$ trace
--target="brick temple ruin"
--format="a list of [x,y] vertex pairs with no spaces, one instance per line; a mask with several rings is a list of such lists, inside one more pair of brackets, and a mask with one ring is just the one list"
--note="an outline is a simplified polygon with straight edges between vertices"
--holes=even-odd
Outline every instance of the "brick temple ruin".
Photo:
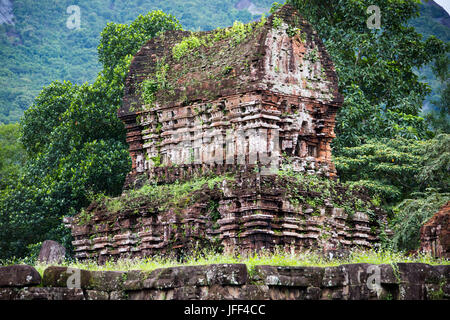
[[[133,58],[126,81],[123,105],[117,114],[125,125],[133,168],[126,180],[123,195],[148,183],[167,184],[210,175],[233,174],[233,182],[226,181],[216,190],[201,190],[197,201],[187,207],[162,211],[149,201],[137,209],[111,214],[105,206],[94,202],[87,210],[89,222],[80,224],[80,215],[72,220],[71,225],[77,259],[96,258],[103,260],[111,257],[146,256],[182,248],[187,249],[194,242],[219,244],[226,251],[236,250],[243,251],[287,245],[296,249],[333,249],[355,247],[372,248],[379,239],[379,225],[365,212],[360,211],[350,214],[330,200],[316,205],[290,202],[285,180],[276,174],[278,169],[287,166],[294,172],[313,174],[332,180],[337,174],[331,159],[330,143],[334,137],[335,116],[344,101],[338,90],[338,79],[331,59],[318,35],[293,7],[286,5],[266,20],[246,25],[244,31],[233,28],[203,32],[170,31],[148,41]],[[175,47],[190,39],[202,44],[187,50],[181,58],[175,56]],[[151,78],[158,88],[149,101],[143,100],[144,82]],[[208,204],[214,201],[219,218],[212,222]],[[310,192],[307,196],[313,199],[318,195]]]
[[[173,174],[179,179],[194,172],[211,170],[218,173],[257,163],[265,154],[276,167],[286,156],[298,170],[313,170],[331,176],[336,175],[331,159],[330,143],[334,137],[335,114],[344,101],[338,90],[338,80],[332,62],[321,41],[313,29],[290,7],[286,7],[275,15],[282,21],[277,28],[273,28],[273,17],[238,44],[228,39],[216,42],[211,46],[198,48],[194,54],[190,53],[180,61],[172,58],[172,47],[190,35],[190,32],[170,32],[161,37],[150,40],[134,57],[127,80],[123,106],[118,115],[126,125],[127,135],[133,166],[129,181],[141,173],[167,181],[167,167],[172,169]],[[150,108],[143,104],[139,93],[140,83],[155,73],[159,61],[165,61],[169,70],[168,79],[174,82],[171,95],[167,90],[158,93],[154,105]],[[198,37],[206,38],[218,31],[200,33]],[[155,167],[154,158],[160,162]]]
[[420,230],[420,236],[421,244],[420,251],[427,253],[435,257],[440,258],[450,259],[450,202],[447,202],[444,206],[423,225]]

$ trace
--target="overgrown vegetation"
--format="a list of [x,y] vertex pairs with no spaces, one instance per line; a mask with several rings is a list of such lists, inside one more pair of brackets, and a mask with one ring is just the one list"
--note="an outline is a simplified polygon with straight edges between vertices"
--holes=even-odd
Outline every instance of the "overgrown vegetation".
[[390,226],[396,233],[388,245],[397,250],[415,250],[419,247],[420,227],[440,209],[446,202],[450,201],[450,174],[450,134],[441,134],[432,139],[424,140],[402,139],[404,138],[374,140],[357,147],[342,149],[341,155],[334,158],[335,163],[341,180],[350,186],[362,186],[367,189],[374,198],[380,199],[380,203],[388,213],[391,220]]
[[394,236],[392,240],[392,248],[399,250],[414,250],[418,248],[420,244],[420,227],[426,222],[445,204],[450,200],[450,193],[439,193],[434,190],[430,189],[423,193],[416,193],[411,195],[412,199],[406,199],[393,208],[394,216],[392,225],[393,225]]
[[[186,257],[182,262],[169,256],[159,255],[147,258],[123,259],[115,261],[110,260],[101,265],[94,261],[85,261],[81,262],[68,260],[59,265],[93,271],[128,271],[133,270],[152,271],[156,269],[180,266],[190,266],[216,264],[246,264],[250,275],[254,272],[255,266],[261,265],[284,266],[306,266],[329,267],[345,264],[357,263],[380,264],[392,264],[404,262],[409,263],[424,263],[432,265],[448,265],[450,261],[435,259],[428,255],[419,255],[413,256],[387,250],[376,250],[366,251],[355,249],[345,258],[335,258],[331,260],[325,256],[313,251],[305,251],[299,253],[279,248],[273,252],[265,251],[243,255],[236,253],[226,254],[209,250],[196,250],[191,255]],[[0,265],[8,265],[12,264],[25,263],[33,265],[42,276],[44,271],[49,265],[27,260],[12,260],[0,262]]]
[[19,139],[20,133],[20,128],[18,124],[11,124],[7,125],[0,125],[0,191],[18,179],[22,167],[26,160],[26,153]]
[[446,191],[449,187],[449,174],[448,176],[450,153],[450,135],[442,134],[433,139],[427,140],[417,140],[400,138],[396,139],[389,139],[371,140],[357,147],[343,149],[334,159],[340,178],[348,183],[363,185],[370,190],[373,195],[377,195],[382,198],[385,205],[401,201],[412,192],[423,191],[427,188],[434,188]]
[[207,47],[212,47],[217,42],[226,39],[231,39],[231,40],[235,46],[240,43],[256,29],[267,23],[264,14],[259,21],[245,24],[239,21],[235,21],[231,27],[217,29],[212,33],[203,36],[197,33],[193,33],[188,37],[184,38],[180,43],[175,44],[172,50],[173,59],[179,60],[188,54],[192,54],[194,50],[202,46]]
[[291,203],[295,205],[302,204],[314,209],[325,206],[326,202],[337,208],[343,208],[346,213],[351,217],[357,212],[363,212],[369,215],[372,223],[378,223],[374,210],[379,201],[377,198],[370,199],[363,186],[345,186],[336,181],[330,179],[302,173],[297,173],[291,170],[287,169],[278,172],[278,176],[284,181],[284,185],[287,192],[287,197]]
[[162,60],[158,61],[156,67],[156,71],[153,77],[148,78],[143,81],[141,85],[142,93],[142,98],[146,104],[152,107],[155,100],[155,94],[160,90],[167,90],[171,89],[171,85],[167,82],[167,74],[169,66],[165,62],[163,58]]
[[211,190],[216,188],[225,180],[233,181],[233,176],[216,176],[214,177],[203,177],[184,182],[176,182],[172,184],[164,184],[148,183],[136,190],[131,190],[118,197],[114,198],[102,196],[96,198],[97,202],[104,204],[108,211],[112,214],[127,210],[132,211],[145,204],[152,203],[154,208],[163,211],[172,208],[184,208],[193,203],[198,199],[190,198],[198,191],[205,187]]
[[126,174],[129,172],[131,163],[125,141],[125,131],[123,123],[117,118],[117,110],[121,105],[125,78],[131,58],[147,40],[163,30],[180,29],[180,24],[175,18],[160,11],[154,11],[144,16],[140,16],[129,25],[124,25],[111,23],[102,31],[98,52],[103,68],[93,84],[86,83],[80,86],[67,82],[55,81],[43,89],[32,105],[26,112],[20,124],[21,138],[27,158],[15,181],[6,185],[0,192],[0,257],[24,256],[30,254],[35,245],[47,239],[52,239],[61,242],[69,249],[71,248],[71,232],[62,223],[63,217],[73,215],[88,205],[92,195],[102,193],[111,196],[120,194]]
[[[27,16],[32,29],[20,18],[15,26],[2,25],[1,53],[4,64],[1,80],[0,122],[16,121],[26,107],[30,106],[20,125],[22,147],[17,141],[17,126],[0,127],[0,258],[21,257],[35,253],[41,241],[48,239],[60,241],[70,248],[70,234],[61,221],[63,216],[76,214],[93,199],[103,194],[111,210],[116,212],[131,204],[125,200],[123,204],[113,199],[120,193],[124,178],[130,166],[123,125],[116,116],[123,92],[123,83],[131,58],[148,39],[166,30],[177,30],[182,27],[175,17],[158,10],[139,17],[129,24],[109,23],[100,35],[98,50],[99,64],[93,61],[96,40],[106,18],[122,22],[132,21],[137,13],[147,11],[132,1],[126,5],[111,1],[112,8],[98,1],[80,2],[82,12],[87,13],[81,31],[64,30],[65,16],[61,14],[69,3],[41,1],[38,8],[28,0],[20,0],[15,14],[18,18]],[[383,205],[391,214],[393,229],[398,232],[392,243],[395,249],[409,250],[417,247],[417,229],[449,196],[449,135],[436,135],[448,131],[448,47],[433,37],[422,38],[408,23],[418,17],[419,7],[415,0],[337,1],[291,0],[318,31],[334,61],[340,80],[340,91],[345,95],[345,103],[338,116],[334,146],[335,161],[341,181],[356,191],[362,185],[372,193],[375,205]],[[141,6],[154,6],[181,17],[187,28],[193,29],[198,26],[205,30],[231,25],[234,20],[249,21],[257,17],[247,12],[232,10],[233,0],[209,3],[176,1],[146,3]],[[262,21],[249,24],[235,22],[232,27],[216,30],[207,38],[201,38],[194,32],[175,49],[174,57],[184,64],[196,50],[227,38],[232,45],[243,41],[253,34]],[[426,118],[419,115],[423,100],[430,92],[414,71],[429,66],[434,60],[436,80],[433,84],[434,92],[442,87],[436,105],[440,106],[439,113]],[[162,60],[155,73],[143,86],[144,96],[151,106],[157,91],[171,90],[167,67]],[[138,196],[182,200],[185,189],[192,186],[175,185],[172,190],[151,186],[128,197],[138,203]],[[312,179],[301,182],[317,194],[315,199],[301,199],[301,194],[291,198],[314,206],[328,196],[333,186]],[[396,15],[383,15],[383,30],[366,29],[366,7],[375,4]],[[234,75],[232,62],[218,72],[221,78]],[[44,88],[33,102],[33,98],[43,83],[50,83],[50,79],[71,79],[75,81],[55,81]],[[92,84],[79,84],[93,78],[99,67],[103,69]],[[201,14],[215,9],[218,14],[200,18]],[[293,35],[302,31],[291,28],[286,31]],[[49,14],[59,17],[56,21],[46,19]],[[255,1],[268,7],[270,1]],[[443,30],[439,29],[436,34],[442,39]],[[351,212],[362,208],[346,208]]]

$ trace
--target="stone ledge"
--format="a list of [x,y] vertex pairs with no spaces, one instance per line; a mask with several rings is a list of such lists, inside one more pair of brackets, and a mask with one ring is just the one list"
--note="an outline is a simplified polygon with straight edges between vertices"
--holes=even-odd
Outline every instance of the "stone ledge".
[[[450,265],[433,266],[420,263],[404,263],[375,265],[362,263],[331,267],[281,266],[260,265],[253,268],[248,272],[245,264],[218,264],[194,266],[181,266],[147,271],[135,270],[126,272],[112,271],[92,271],[53,266],[46,269],[42,281],[36,270],[32,266],[20,265],[0,268],[0,273],[3,286],[0,290],[0,300],[152,300],[156,299],[195,300],[378,300],[386,299],[409,300],[450,299]],[[77,272],[80,276],[79,288],[68,287],[68,279]],[[373,286],[374,277],[377,277],[379,286]]]
[[126,272],[112,271],[90,271],[78,269],[70,269],[66,267],[48,267],[44,272],[42,284],[46,287],[67,287],[68,285],[76,285],[69,278],[75,275],[76,272],[79,272],[80,278],[79,284],[81,289],[93,290],[110,292],[111,291],[122,290],[122,284],[126,276]]
[[31,266],[25,265],[15,265],[11,266],[0,267],[0,287],[21,287],[39,285],[41,282],[41,277],[37,270]]

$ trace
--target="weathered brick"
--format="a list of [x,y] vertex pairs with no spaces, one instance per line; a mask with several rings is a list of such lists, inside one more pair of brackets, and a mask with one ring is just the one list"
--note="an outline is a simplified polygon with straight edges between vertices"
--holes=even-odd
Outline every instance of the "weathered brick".
[[36,269],[30,266],[26,265],[14,265],[8,266],[0,267],[0,287],[21,287],[39,285],[41,281],[41,277]]

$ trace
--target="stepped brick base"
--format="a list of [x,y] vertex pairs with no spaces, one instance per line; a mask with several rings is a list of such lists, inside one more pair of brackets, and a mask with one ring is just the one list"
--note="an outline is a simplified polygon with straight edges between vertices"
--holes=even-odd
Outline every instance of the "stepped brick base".
[[[74,239],[73,243],[77,259],[95,258],[101,262],[109,258],[150,256],[160,253],[171,253],[181,256],[196,247],[213,247],[222,249],[226,252],[238,251],[244,254],[255,250],[266,249],[270,250],[280,246],[287,250],[320,249],[324,251],[356,247],[367,248],[374,247],[378,240],[379,226],[375,221],[371,221],[365,212],[357,212],[352,215],[347,214],[344,210],[333,205],[331,199],[322,206],[312,207],[306,204],[292,204],[286,194],[285,178],[274,176],[263,176],[256,174],[245,174],[232,181],[225,179],[221,186],[210,190],[208,185],[186,197],[194,200],[185,207],[175,207],[159,212],[157,203],[147,202],[143,206],[113,214],[102,205],[92,204],[83,215],[91,217],[88,222],[82,220],[82,214],[73,218],[70,225]],[[314,196],[305,192],[298,186],[299,192],[307,197]],[[211,210],[212,204],[216,205],[217,210]]]

